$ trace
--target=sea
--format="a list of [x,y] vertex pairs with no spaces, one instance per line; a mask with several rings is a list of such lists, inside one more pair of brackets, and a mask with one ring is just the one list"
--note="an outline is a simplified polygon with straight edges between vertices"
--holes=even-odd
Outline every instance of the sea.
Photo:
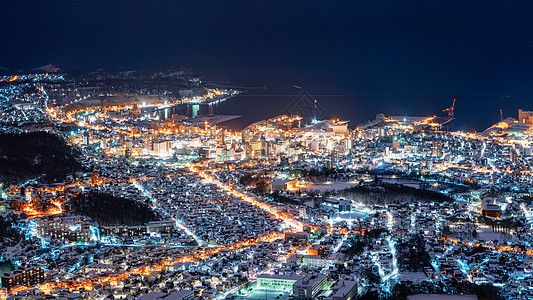
[[255,122],[284,114],[302,114],[312,119],[320,120],[332,118],[349,121],[349,127],[354,128],[359,124],[375,118],[378,113],[387,116],[413,116],[424,117],[428,116],[447,117],[449,112],[444,111],[452,106],[454,98],[456,100],[454,110],[455,121],[450,129],[467,132],[477,132],[482,131],[503,118],[511,116],[517,119],[518,109],[533,110],[533,101],[529,101],[529,95],[507,95],[497,96],[469,95],[465,96],[453,95],[376,95],[315,91],[311,87],[307,90],[297,85],[283,88],[255,87],[239,87],[243,92],[239,95],[211,105],[185,105],[174,108],[170,111],[170,115],[179,114],[191,116],[220,114],[235,115],[240,115],[240,118],[227,122],[221,125],[233,130],[239,130]]

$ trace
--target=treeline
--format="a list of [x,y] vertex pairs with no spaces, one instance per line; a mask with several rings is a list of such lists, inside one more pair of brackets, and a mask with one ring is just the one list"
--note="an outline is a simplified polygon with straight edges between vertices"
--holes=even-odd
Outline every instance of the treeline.
[[426,250],[426,244],[424,239],[421,235],[417,235],[412,238],[401,242],[396,244],[398,259],[399,267],[401,271],[419,272],[423,271],[424,267],[430,267],[431,258],[430,257]]
[[71,199],[70,202],[72,212],[90,217],[103,226],[113,226],[122,225],[137,226],[145,224],[151,221],[160,220],[159,216],[146,204],[141,202],[120,197],[116,197],[110,194],[95,192],[88,192],[90,193],[81,194]]
[[15,227],[16,220],[14,215],[10,215],[6,216],[0,216],[0,249],[8,246],[12,246],[16,245],[19,241],[24,240],[24,236],[19,229]]
[[341,195],[348,198],[355,198],[365,204],[388,203],[397,203],[415,201],[421,201],[450,202],[454,200],[450,196],[429,190],[415,188],[403,185],[386,183],[378,183],[374,184],[354,186],[340,191]]
[[501,294],[501,290],[491,284],[476,284],[465,281],[458,281],[453,279],[445,283],[437,281],[425,281],[419,284],[413,284],[409,281],[396,284],[390,294],[386,299],[407,299],[408,295],[423,294],[444,294],[467,295],[476,295],[481,300],[503,300],[504,298]]
[[15,221],[13,217],[9,216],[0,216],[0,237],[1,239],[12,238],[16,239],[23,238],[18,228],[14,227],[15,223]]
[[255,188],[255,192],[262,195],[267,193],[268,191],[268,182],[270,179],[269,177],[261,176],[255,176],[251,173],[246,173],[239,179],[239,183],[244,186],[254,186]]
[[502,220],[490,218],[485,216],[479,216],[478,221],[487,225],[490,226],[492,231],[495,232],[501,232],[510,234],[512,230],[517,230],[519,226],[520,227],[526,225],[522,223],[519,219],[514,218],[500,219]]
[[372,251],[373,247],[373,242],[383,233],[387,231],[386,229],[382,228],[374,228],[367,232],[363,235],[356,235],[352,236],[350,242],[351,246],[343,252],[348,258],[353,258],[354,255],[358,255],[364,252],[364,249],[367,248]]
[[44,175],[43,180],[48,182],[61,181],[69,174],[83,170],[82,166],[74,157],[78,154],[66,144],[61,138],[45,132],[31,132],[33,133],[15,134],[0,134],[0,180],[9,184],[16,184]]

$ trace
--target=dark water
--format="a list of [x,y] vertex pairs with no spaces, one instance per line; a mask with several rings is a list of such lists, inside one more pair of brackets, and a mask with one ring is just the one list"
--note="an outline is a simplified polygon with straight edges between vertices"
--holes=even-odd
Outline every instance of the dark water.
[[167,119],[177,115],[182,115],[194,118],[195,117],[203,115],[212,115],[217,113],[217,106],[213,105],[200,105],[196,104],[194,105],[176,105],[168,108],[157,110],[157,114],[162,120]]
[[[390,97],[379,95],[363,95],[316,92],[309,90],[310,95],[324,111],[323,118],[336,117],[345,120],[349,120],[351,128],[370,119],[374,118],[376,114],[383,113],[387,116],[427,116],[431,115],[446,116],[442,109],[450,107],[454,96],[425,96],[411,95]],[[287,113],[302,90],[291,87],[283,89],[250,90],[238,96],[212,106],[206,105],[200,105],[195,108],[189,105],[174,109],[171,113],[177,113],[191,116],[194,110],[197,115],[216,114],[230,114],[243,115],[238,119],[223,124],[232,129],[240,129],[256,121]],[[528,106],[528,95],[505,97],[481,96],[457,97],[455,109],[456,113],[455,129],[466,131],[482,131],[500,119],[500,109],[502,109],[504,117],[511,116],[516,118],[518,109],[533,109],[533,104]]]

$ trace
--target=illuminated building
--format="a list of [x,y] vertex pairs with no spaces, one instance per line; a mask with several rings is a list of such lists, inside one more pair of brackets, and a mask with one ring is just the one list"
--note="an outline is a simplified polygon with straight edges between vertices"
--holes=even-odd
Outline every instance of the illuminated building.
[[325,199],[324,201],[324,205],[330,206],[334,208],[339,212],[350,212],[351,210],[351,206],[352,202],[350,200],[338,199]]
[[303,219],[307,218],[307,210],[305,206],[300,206],[299,209],[299,217]]
[[145,226],[117,226],[105,227],[106,226],[102,227],[102,233],[106,235],[120,236],[129,237],[134,237],[145,236],[148,234],[147,227]]
[[293,289],[293,285],[301,278],[299,276],[291,275],[279,275],[261,274],[257,279],[258,288],[277,290],[287,293],[291,293]]
[[11,273],[3,276],[1,278],[2,283],[2,287],[9,289],[19,285],[26,286],[32,286],[41,283],[45,281],[45,276],[44,272],[41,268],[37,267],[29,267],[22,269],[18,269]]
[[516,150],[517,149],[511,148],[509,150],[510,154],[509,152],[509,158],[511,162],[516,164],[518,161],[518,154]]
[[246,156],[244,150],[239,145],[239,147],[236,151],[235,149],[234,155],[234,159],[237,160],[241,160],[245,159]]
[[327,282],[327,276],[323,274],[309,274],[304,276],[294,275],[278,275],[262,274],[257,279],[257,284],[259,288],[270,290],[275,290],[286,293],[292,293],[294,299],[301,300],[315,299],[316,297],[324,287]]
[[355,281],[341,279],[332,289],[334,293],[333,296],[333,300],[347,300],[356,299],[358,294],[358,289],[357,282]]
[[490,204],[483,209],[482,214],[485,216],[499,218],[501,215],[501,210],[499,206],[498,205]]
[[337,162],[338,156],[337,151],[333,150],[331,153],[330,158],[331,163],[331,167],[329,168],[336,168],[337,164]]
[[281,179],[277,179],[269,183],[269,190],[272,192],[278,192],[292,189],[297,185],[298,181],[298,179],[287,180]]
[[173,220],[167,221],[153,221],[148,223],[148,231],[150,232],[169,233],[175,227],[175,223]]
[[311,142],[311,150],[315,152],[318,151],[319,147],[319,142],[315,140]]
[[217,161],[224,161],[227,157],[227,153],[226,149],[222,146],[217,146],[215,150],[215,157]]
[[38,236],[54,241],[59,241],[63,242],[67,241],[74,242],[88,242],[90,238],[90,232],[89,223],[82,221],[76,221],[69,219],[58,219],[60,218],[53,219],[41,218],[36,221],[37,228],[37,232]]
[[348,138],[346,138],[345,140],[344,138],[342,145],[343,149],[344,149],[348,150],[353,148],[353,140]]
[[331,130],[336,133],[344,133],[348,132],[348,122],[346,121],[335,121],[331,123]]
[[301,240],[307,240],[309,236],[310,235],[306,232],[285,232],[285,241],[294,240],[296,241]]
[[324,287],[327,282],[327,276],[323,274],[309,274],[297,281],[293,286],[293,293],[294,299],[299,300],[306,300],[315,299],[316,297]]
[[99,174],[95,172],[94,171],[91,175],[91,183],[92,185],[96,185],[98,183],[99,179]]
[[25,192],[26,203],[27,202],[31,202],[32,200],[32,191],[31,189],[27,189]]
[[524,111],[520,109],[519,108],[518,115],[518,122],[523,123],[533,123],[533,111]]
[[395,137],[392,142],[392,149],[394,152],[398,151],[399,147],[399,144],[397,140],[396,139]]
[[151,151],[153,150],[153,141],[154,137],[151,135],[145,135],[143,138],[144,146],[146,150]]
[[499,218],[501,215],[501,209],[499,205],[492,203],[491,203],[484,201],[481,206],[482,212],[483,215],[486,216],[490,217]]
[[433,141],[432,148],[432,154],[433,156],[438,157],[442,156],[442,143],[439,141]]
[[304,255],[301,259],[301,263],[302,265],[306,265],[312,267],[322,268],[329,267],[333,266],[335,263],[335,259],[329,258],[322,258],[321,256],[317,255]]
[[171,142],[169,141],[164,141],[160,142],[154,142],[152,146],[153,148],[154,153],[158,155],[170,154],[171,146]]

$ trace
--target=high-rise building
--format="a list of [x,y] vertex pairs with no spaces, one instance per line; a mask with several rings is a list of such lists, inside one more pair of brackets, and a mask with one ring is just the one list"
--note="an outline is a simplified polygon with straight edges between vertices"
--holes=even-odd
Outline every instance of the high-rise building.
[[25,192],[26,203],[27,202],[31,202],[32,200],[32,191],[31,189],[27,189]]
[[307,218],[307,210],[305,206],[300,206],[299,209],[299,217],[303,219]]
[[397,140],[396,139],[395,137],[392,142],[392,149],[394,152],[398,151],[399,147],[399,144]]
[[171,150],[171,142],[169,141],[164,141],[160,142],[154,142],[152,148],[153,146],[153,151],[157,154],[170,154]]
[[436,157],[440,157],[442,154],[442,143],[439,141],[433,141],[432,150],[432,155]]
[[509,157],[511,162],[513,163],[517,163],[518,161],[518,154],[515,148],[511,147],[510,150],[510,157]]
[[98,184],[99,180],[99,174],[95,172],[94,171],[91,175],[91,184],[94,185]]
[[24,286],[32,286],[41,283],[45,282],[45,276],[44,272],[41,268],[37,267],[30,267],[26,268],[18,269],[13,272],[9,274],[5,274],[1,278],[2,283],[2,287],[9,289],[19,285]]
[[518,122],[523,123],[533,123],[533,111],[524,111],[520,109],[519,108],[518,115]]
[[315,140],[314,139],[311,143],[311,150],[314,151],[318,151],[319,147],[319,142]]
[[153,151],[153,136],[148,134],[143,136],[144,146],[147,151]]

